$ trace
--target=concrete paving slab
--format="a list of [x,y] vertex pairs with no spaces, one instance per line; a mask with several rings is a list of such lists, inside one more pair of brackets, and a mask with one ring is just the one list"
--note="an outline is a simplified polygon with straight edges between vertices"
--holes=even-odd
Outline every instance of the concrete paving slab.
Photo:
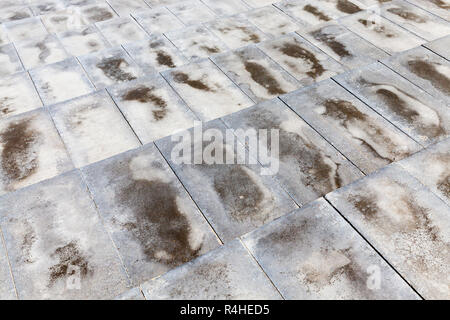
[[436,144],[413,156],[396,163],[401,167],[425,185],[432,191],[439,196],[450,206],[450,139],[445,140]]
[[0,300],[16,300],[17,298],[15,291],[14,285],[12,279],[9,263],[7,259],[6,251],[3,245],[3,241],[0,241]]
[[261,43],[258,47],[271,58],[286,70],[300,82],[304,86],[310,85],[314,83],[331,77],[339,73],[346,72],[341,65],[318,49],[305,41],[296,34],[290,35]]
[[4,77],[10,75],[23,71],[24,69],[13,44],[9,43],[10,44],[0,45],[0,77]]
[[139,11],[149,10],[150,8],[144,0],[107,0],[107,1],[117,14],[121,17],[127,17],[131,14],[135,12],[141,12]]
[[93,92],[94,88],[80,65],[75,58],[69,58],[69,59],[59,62],[30,70],[29,72],[39,94],[44,104],[49,105],[64,101]]
[[390,54],[410,49],[418,46],[426,42],[426,41],[407,31],[396,24],[370,11],[364,11],[341,19],[340,23],[356,34],[370,42],[379,48]]
[[376,63],[347,74],[336,76],[335,80],[392,123],[406,133],[416,141],[425,146],[443,139],[449,135],[450,131],[450,115],[448,107],[444,105],[433,97],[387,67],[380,63]]
[[90,24],[107,20],[108,20],[118,16],[117,15],[106,2],[102,3],[102,2],[98,3],[90,4],[83,6],[81,6],[80,9],[82,14],[88,22]]
[[143,284],[142,289],[146,298],[150,300],[195,300],[199,299],[212,300],[237,300],[241,299],[274,300],[280,300],[281,296],[279,294],[238,239],[220,248],[164,275]]
[[286,299],[366,299],[370,300],[401,299],[418,299],[419,297],[408,285],[331,206],[327,201],[322,198],[243,237],[243,241],[266,273]]
[[41,37],[47,35],[48,33],[41,21],[38,17],[33,17],[31,18],[24,19],[8,22],[3,24],[4,27],[10,41],[18,42],[18,41],[36,38],[37,37]]
[[129,283],[116,251],[110,239],[102,226],[97,212],[85,185],[76,170],[69,173],[0,198],[0,224],[3,231],[18,294],[20,299],[110,299],[125,291]]
[[78,58],[89,77],[97,89],[101,89],[114,84],[126,82],[136,79],[144,75],[141,70],[134,60],[133,61],[122,47],[114,47],[109,49],[108,49],[82,56]]
[[184,24],[171,12],[167,8],[163,7],[160,7],[149,10],[146,10],[142,12],[134,13],[133,16],[136,20],[147,33],[155,35],[156,34],[161,34],[166,32],[183,28]]
[[391,264],[425,299],[449,299],[449,259],[448,255],[450,219],[449,221],[450,207],[416,180],[398,167],[388,167],[347,187],[325,196],[345,217]]
[[0,22],[3,23],[32,17],[34,15],[33,14],[29,7],[25,6],[17,5],[19,6],[13,6],[5,8],[1,7],[0,18]]
[[221,16],[226,16],[236,14],[247,11],[251,8],[246,4],[246,3],[241,0],[224,0],[220,1],[212,0],[202,0],[202,2],[212,10],[216,15]]
[[6,44],[10,42],[10,41],[7,34],[6,28],[5,28],[3,23],[0,27],[0,45]]
[[310,26],[319,24],[333,20],[347,15],[356,13],[362,10],[358,5],[348,0],[304,0],[300,1],[296,0],[289,0],[276,3],[274,5],[295,19],[302,24]]
[[80,167],[101,160],[137,147],[140,145],[138,140],[114,103],[105,91],[98,91],[98,92],[55,105],[50,108],[51,115],[60,134],[76,167]]
[[203,121],[209,121],[253,105],[252,100],[247,96],[221,71],[209,60],[202,60],[171,70],[161,73],[164,77],[187,104],[197,117]]
[[446,0],[409,0],[407,1],[430,12],[448,21],[450,21],[450,1]]
[[243,16],[265,33],[273,37],[281,36],[298,30],[302,26],[295,22],[295,20],[288,16],[276,7],[272,6],[268,6],[259,8],[243,13]]
[[229,49],[223,42],[204,26],[200,25],[201,26],[192,26],[164,34],[183,54],[186,57],[191,60],[208,57],[217,54],[228,51]]
[[144,78],[124,84],[122,84],[108,88],[111,95],[132,128],[139,138],[142,143],[146,144],[189,128],[194,127],[194,122],[197,118],[181,99],[160,75],[149,78]]
[[96,24],[100,31],[110,43],[114,46],[118,46],[122,44],[133,42],[142,41],[148,39],[149,35],[130,17],[125,17],[123,18],[116,18],[101,22],[97,23]]
[[140,292],[140,288],[136,287],[116,297],[114,300],[129,300],[134,301],[145,300],[145,299],[141,291]]
[[83,55],[102,50],[112,47],[108,42],[100,33],[93,25],[79,29],[56,34],[67,52],[72,55],[77,56]]
[[382,63],[386,65],[424,90],[435,97],[437,99],[450,106],[450,62],[435,54],[431,51],[423,47],[418,47],[418,48],[410,50],[394,56],[389,59],[383,60]]
[[335,22],[331,22],[307,28],[300,29],[296,32],[310,42],[319,48],[331,57],[342,64],[346,67],[351,69],[361,67],[381,59],[388,57],[389,55],[369,42],[350,31],[343,26]]
[[210,21],[216,18],[215,13],[204,4],[200,1],[196,0],[189,0],[187,1],[180,1],[175,4],[169,5],[167,7],[178,19],[186,25],[191,25],[205,22]]
[[116,245],[126,268],[134,285],[158,276],[219,246],[220,242],[207,222],[154,145],[152,144],[143,148],[129,152],[82,169],[82,170],[107,229]]
[[[235,130],[240,128],[245,131],[252,128],[256,130],[264,129],[271,130],[279,130],[279,171],[274,174],[282,185],[300,206],[316,199],[331,191],[350,183],[362,177],[362,173],[339,153],[296,114],[278,99],[274,99],[259,104],[253,107],[223,118],[227,126]],[[268,143],[262,143],[262,147],[272,149],[272,145]]]
[[[225,162],[226,156],[235,160],[233,164],[208,164],[204,161],[196,165],[192,158],[190,163],[180,163],[173,158],[173,151],[180,147],[176,140],[172,141],[172,137],[167,137],[156,142],[156,144],[194,200],[217,233],[223,242],[227,242],[297,208],[295,204],[272,176],[268,175],[262,175],[262,167],[258,164],[251,164],[248,160],[248,151],[243,154],[237,152],[236,146],[225,142],[226,133],[224,124],[219,120],[215,120],[203,125],[203,130],[213,129],[215,133],[219,132],[222,136],[217,138],[215,154],[223,154]],[[180,142],[183,147],[198,153],[202,147],[206,155],[208,142],[201,142],[201,135],[192,136],[194,131],[192,129],[178,135],[191,137]]]
[[0,118],[4,118],[32,110],[41,107],[42,103],[30,78],[26,72],[21,72],[16,74],[0,78]]
[[188,63],[188,61],[174,45],[164,36],[151,36],[148,40],[132,43],[124,44],[123,47],[144,72],[146,74],[153,74],[172,68],[178,67]]
[[[380,14],[390,20],[411,32],[428,41],[431,41],[450,34],[450,23],[428,12],[405,1],[395,0],[382,5],[381,8]],[[448,7],[450,10],[450,1]]]
[[258,43],[265,40],[270,39],[270,37],[264,33],[254,25],[240,15],[217,19],[206,24],[208,28],[230,48],[234,49],[248,45]]
[[41,16],[40,17],[48,32],[52,33],[56,33],[65,32],[80,28],[87,26],[89,22],[85,16],[80,11],[73,7],[69,7],[62,10],[51,12]]
[[255,102],[264,101],[295,90],[300,87],[300,83],[277,64],[263,53],[260,49],[252,45],[227,53],[215,56],[210,59]]
[[283,101],[332,144],[360,169],[367,174],[383,167],[395,161],[403,159],[420,150],[421,146],[340,86],[331,80],[326,80],[316,85],[280,97]]
[[441,56],[447,59],[448,60],[450,60],[450,50],[448,49],[450,46],[450,35],[440,39],[424,44],[424,46]]
[[47,110],[41,109],[6,119],[0,120],[0,146],[1,154],[0,161],[1,165],[0,174],[0,195],[9,192],[28,186],[43,180],[52,178],[74,168],[62,141],[57,131]]
[[36,16],[43,15],[50,12],[54,12],[65,8],[65,4],[63,0],[47,0],[35,1],[31,0],[33,1],[27,1],[30,5],[31,10],[32,10],[34,15]]
[[61,61],[69,58],[69,54],[65,50],[57,38],[53,35],[50,34],[43,37],[37,37],[32,39],[20,41],[15,43],[16,48],[23,64],[26,69],[30,69]]
[[276,0],[243,0],[246,4],[253,8],[257,8],[265,6],[270,5],[276,2]]

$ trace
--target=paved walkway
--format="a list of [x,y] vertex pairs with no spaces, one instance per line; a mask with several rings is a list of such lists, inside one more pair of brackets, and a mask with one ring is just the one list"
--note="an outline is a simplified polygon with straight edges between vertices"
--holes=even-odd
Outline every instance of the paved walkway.
[[[417,0],[290,0],[278,2],[267,0],[84,0],[0,1],[0,299],[450,299],[450,217],[450,2]],[[197,121],[225,137],[232,128],[236,142],[224,141],[214,152],[235,159],[250,159],[253,155],[244,147],[248,142],[236,130],[279,129],[279,169],[272,175],[261,174],[269,169],[261,160],[246,164],[180,164],[172,158],[179,136],[190,136]],[[198,148],[195,137],[185,146]]]

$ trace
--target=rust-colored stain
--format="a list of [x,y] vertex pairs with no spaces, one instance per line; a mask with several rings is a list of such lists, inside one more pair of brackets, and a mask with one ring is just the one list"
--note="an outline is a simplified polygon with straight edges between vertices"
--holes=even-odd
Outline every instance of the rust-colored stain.
[[145,86],[141,86],[130,90],[123,95],[122,94],[122,98],[127,101],[138,101],[142,103],[151,103],[158,108],[152,111],[153,118],[157,121],[164,119],[167,114],[167,102],[161,97],[153,93],[154,88],[150,88]]
[[320,41],[326,44],[331,50],[342,58],[351,57],[352,55],[348,50],[344,44],[336,40],[336,36],[324,33],[322,30],[318,30],[311,33],[311,34],[315,39]]
[[186,84],[195,89],[209,92],[214,90],[210,88],[207,84],[200,80],[194,80],[190,79],[189,75],[185,73],[181,72],[176,72],[174,73],[173,74],[173,79],[178,83],[182,83]]
[[337,7],[338,10],[345,13],[352,14],[356,13],[361,11],[361,8],[355,4],[347,0],[338,0]]
[[332,19],[322,12],[316,7],[308,4],[303,7],[304,10],[310,13],[315,16],[320,20],[324,21],[328,21],[332,20]]
[[401,8],[388,8],[387,11],[396,15],[406,20],[413,21],[417,23],[423,23],[427,22],[427,19],[420,16],[413,12],[408,11]]
[[317,58],[314,53],[304,48],[297,44],[286,42],[285,41],[281,47],[274,47],[287,56],[303,60],[311,64],[311,71],[307,71],[307,75],[312,78],[315,79],[322,75],[326,71],[322,64]]
[[262,86],[272,95],[280,95],[286,93],[281,87],[277,80],[275,79],[265,67],[255,62],[249,61],[245,61],[244,64],[246,71],[250,73],[252,79],[256,82]]
[[105,75],[109,78],[116,81],[128,81],[136,79],[136,77],[130,73],[127,72],[122,69],[124,66],[128,66],[128,63],[122,58],[117,58],[113,57],[109,58],[105,58],[95,65],[102,70]]
[[418,76],[429,81],[437,88],[445,93],[445,94],[450,95],[450,78],[446,75],[438,71],[436,67],[432,64],[424,60],[420,59],[416,59],[408,61],[408,66],[411,71]]

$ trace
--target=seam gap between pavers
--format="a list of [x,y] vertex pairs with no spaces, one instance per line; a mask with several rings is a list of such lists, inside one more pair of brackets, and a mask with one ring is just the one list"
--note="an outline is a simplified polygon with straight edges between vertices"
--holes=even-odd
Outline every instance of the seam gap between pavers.
[[[122,111],[116,102],[113,98],[109,91],[105,88],[106,89],[102,89],[106,92],[110,99],[113,103],[115,107],[122,117],[126,122],[129,127],[135,136],[141,146],[145,145],[143,143],[137,134],[134,129],[129,122],[127,118]],[[119,153],[120,154],[124,152]],[[133,149],[135,149],[134,147]]]
[[80,169],[76,169],[79,173],[83,183],[95,208],[96,213],[98,218],[99,218],[101,226],[103,230],[107,235],[111,242],[111,243],[115,250],[116,254],[119,259],[121,263],[122,268],[127,278],[130,289],[133,285],[133,282],[129,273],[129,271],[126,266],[120,253],[119,250],[110,233],[107,229],[105,225],[104,219],[100,213],[100,209],[97,204],[94,198],[94,195],[89,186],[85,177],[84,172]]
[[155,146],[159,153],[165,161],[185,191],[189,197],[193,202],[195,205],[197,209],[203,217],[219,241],[220,244],[223,245],[225,244],[223,240],[221,238],[218,233],[207,218],[203,212],[186,187],[174,169],[159,148],[155,142],[151,143]]
[[[76,61],[76,62],[80,67],[89,82],[92,86],[93,91],[89,93],[91,93],[101,90],[102,89],[97,88],[90,76],[86,70],[84,66],[79,59],[82,55],[80,56],[73,56]],[[104,49],[107,50],[112,49],[112,47]],[[100,51],[92,52],[94,53],[102,51],[101,49]],[[73,97],[76,98],[78,97]],[[70,100],[73,98],[69,99]]]
[[292,109],[285,101],[278,97],[279,100],[291,111],[295,114],[303,121],[316,133],[324,140],[325,140],[327,144],[331,146],[340,155],[355,167],[359,172],[363,174],[363,177],[359,177],[362,178],[367,175],[362,169],[361,169],[352,161],[344,154],[333,144],[319,132],[307,121]]
[[[438,97],[426,90],[418,84],[415,83],[411,80],[407,78],[398,71],[384,62],[383,60],[378,60],[378,62],[406,80],[415,87],[419,88],[422,91],[433,98],[434,99],[443,104],[446,102],[442,100]],[[420,48],[424,48],[434,54],[434,52],[425,47],[421,46],[417,46],[419,47],[412,48],[411,50],[419,49]],[[410,50],[406,50],[395,56],[398,56]],[[440,57],[439,55],[436,56]],[[430,82],[432,81],[427,80]],[[422,77],[417,77],[420,78]]]
[[245,244],[241,237],[243,237],[241,236],[237,238],[239,239],[239,241],[246,250],[249,255],[257,265],[270,282],[275,290],[276,290],[283,300],[287,300],[278,288],[273,281],[266,272],[262,266],[250,250]]
[[1,226],[0,227],[0,236],[3,248],[4,248],[7,262],[9,267],[9,271],[13,287],[14,287],[15,297],[16,295],[17,300],[19,300],[18,290],[17,289],[14,275],[12,270],[12,266],[10,260],[8,252],[6,245],[6,243],[3,232]]
[[340,215],[342,219],[350,225],[367,244],[378,254],[378,256],[382,258],[387,264],[413,291],[415,293],[423,300],[425,300],[423,296],[414,288],[412,284],[411,285],[396,268],[381,254],[378,250],[352,223],[342,214],[340,210],[334,206],[332,202],[328,200],[327,195],[323,197],[328,204]]
[[[421,46],[437,55],[442,58],[446,60],[446,61],[450,61],[449,59],[445,57],[441,54],[432,49],[433,48],[428,47],[432,42],[437,41],[435,40],[433,41],[425,43],[427,44],[422,44]],[[438,40],[442,40],[444,38],[438,38],[440,39],[436,39]]]
[[[354,96],[357,100],[361,102],[372,110],[377,114],[404,134],[409,138],[418,144],[423,149],[427,147],[427,145],[422,143],[418,141],[413,137],[395,124],[387,118],[380,112],[374,108],[369,104],[363,100],[358,96],[355,94],[348,88],[343,85],[332,77],[333,78],[329,78],[332,80],[338,85],[344,89],[349,93]],[[356,69],[351,72],[358,70],[359,69]],[[378,63],[380,63],[379,60]]]

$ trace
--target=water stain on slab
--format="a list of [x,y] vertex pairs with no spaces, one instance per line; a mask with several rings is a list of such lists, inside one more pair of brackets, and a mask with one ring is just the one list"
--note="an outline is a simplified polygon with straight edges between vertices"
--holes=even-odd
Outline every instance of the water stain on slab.
[[450,9],[450,5],[441,0],[430,0],[432,3],[439,7],[443,9],[449,10]]
[[315,39],[325,43],[330,49],[342,58],[354,56],[347,50],[346,45],[336,40],[336,36],[322,32],[322,30],[318,30],[311,33],[311,34]]
[[31,119],[19,122],[13,122],[4,130],[0,134],[1,141],[3,146],[1,157],[1,165],[5,174],[10,180],[19,181],[25,179],[34,173],[38,167],[38,162],[37,155],[33,150],[33,145],[39,141],[40,133],[30,127]]
[[49,276],[49,282],[48,286],[51,287],[59,280],[63,279],[67,279],[67,277],[75,275],[80,277],[85,278],[93,274],[94,270],[90,268],[88,259],[81,253],[77,241],[72,241],[64,246],[59,247],[55,250],[51,256],[52,258],[56,258],[60,261],[58,263],[49,268],[50,275]]
[[361,8],[355,4],[347,0],[338,0],[337,6],[336,6],[339,11],[349,14],[353,14],[361,11]]
[[146,86],[141,86],[131,90],[123,94],[122,98],[127,101],[137,101],[143,103],[151,103],[157,107],[157,109],[152,111],[153,118],[157,121],[164,119],[167,114],[167,102],[161,97],[153,93],[154,87],[151,88]]
[[267,89],[268,92],[272,95],[279,95],[287,93],[281,88],[279,83],[270,73],[265,67],[255,62],[248,60],[244,62],[245,70],[250,73],[252,79],[256,82],[262,86]]
[[117,189],[116,196],[118,203],[132,211],[134,219],[122,225],[124,227],[130,231],[139,242],[142,251],[148,260],[155,260],[166,265],[175,266],[189,261],[198,256],[202,246],[201,244],[193,248],[190,241],[191,228],[188,220],[177,203],[177,190],[169,183],[156,179],[151,180],[141,179],[136,179],[131,181],[126,187]]
[[307,71],[307,75],[312,78],[315,79],[322,75],[326,70],[318,59],[315,54],[297,44],[286,42],[280,47],[277,46],[273,47],[283,53],[284,55],[305,61],[311,65],[311,71]]
[[104,8],[100,7],[93,7],[82,11],[89,15],[89,19],[94,22],[99,22],[113,18],[113,14],[111,12]]
[[420,16],[413,12],[408,11],[402,8],[388,8],[387,11],[400,17],[406,20],[415,21],[413,22],[420,23],[424,23],[428,20]]
[[438,71],[436,67],[432,64],[428,62],[421,59],[416,59],[414,60],[408,61],[408,66],[411,71],[412,72],[419,77],[430,81],[435,87],[449,95],[450,95],[450,78],[446,75]]
[[177,82],[186,84],[195,89],[210,92],[215,90],[212,89],[206,84],[200,80],[194,80],[190,79],[189,75],[185,73],[181,72],[175,72],[173,75],[173,80]]
[[45,62],[46,60],[50,55],[50,50],[45,43],[45,41],[41,41],[36,44],[36,46],[40,51],[39,55],[38,57],[41,62]]
[[383,35],[388,38],[392,38],[396,36],[394,33],[391,33],[387,31],[385,26],[381,25],[376,25],[378,24],[374,21],[370,21],[366,19],[358,19],[358,22],[365,26],[366,27],[371,29],[378,33]]
[[305,5],[303,8],[305,11],[310,13],[315,16],[320,20],[324,21],[328,21],[332,20],[332,19],[322,12],[316,7],[308,4],[309,5]]
[[114,57],[110,58],[105,58],[95,65],[100,69],[101,69],[104,74],[109,78],[116,81],[128,81],[136,79],[136,77],[130,73],[126,72],[122,69],[123,66],[127,66],[129,64],[122,58],[117,58]]

